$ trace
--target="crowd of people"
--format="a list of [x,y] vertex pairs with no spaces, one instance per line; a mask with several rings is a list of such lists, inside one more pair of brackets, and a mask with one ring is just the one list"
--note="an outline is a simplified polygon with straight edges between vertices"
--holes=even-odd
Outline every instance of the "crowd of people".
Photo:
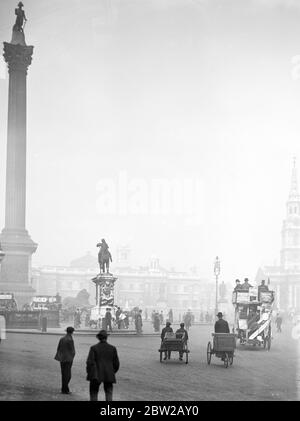
[[[119,306],[115,306],[106,308],[104,317],[94,321],[91,317],[91,311],[85,309],[77,308],[74,313],[70,312],[66,315],[64,309],[62,312],[62,321],[67,322],[73,322],[75,330],[84,326],[87,327],[100,328],[101,326],[105,329],[109,331],[125,329],[129,329],[131,325],[137,332],[141,332],[143,321],[149,321],[149,317],[147,309],[144,311],[136,307],[130,311],[124,310]],[[173,324],[174,318],[172,307],[167,311],[159,310],[153,310],[150,315],[154,332],[159,332],[165,321],[169,321]],[[177,320],[184,323],[187,330],[190,328],[195,321],[195,317],[192,311],[188,310],[187,312],[177,315]],[[204,313],[202,310],[199,317],[199,321],[203,323],[212,323],[214,319],[212,311]]]

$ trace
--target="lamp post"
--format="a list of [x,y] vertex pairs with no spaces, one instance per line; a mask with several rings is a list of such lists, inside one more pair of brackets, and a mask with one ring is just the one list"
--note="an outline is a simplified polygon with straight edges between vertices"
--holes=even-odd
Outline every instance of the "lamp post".
[[218,278],[220,274],[220,261],[218,255],[215,260],[214,267],[214,272],[216,279],[216,290],[215,313],[215,318],[218,312]]
[[[2,250],[1,247],[1,243],[0,246],[0,267],[1,265],[1,264],[5,256],[5,254]],[[1,270],[0,272],[0,284],[1,282]]]
[[0,265],[5,256],[5,254],[2,250],[1,247],[1,243],[0,246]]

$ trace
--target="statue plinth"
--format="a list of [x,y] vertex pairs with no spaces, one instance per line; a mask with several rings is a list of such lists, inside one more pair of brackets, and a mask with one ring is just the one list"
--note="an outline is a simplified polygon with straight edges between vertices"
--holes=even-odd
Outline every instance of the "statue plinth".
[[96,305],[100,308],[105,308],[110,307],[111,309],[114,305],[114,285],[118,277],[114,277],[112,274],[108,274],[102,273],[104,274],[99,274],[91,280],[95,283],[96,289]]
[[10,44],[26,46],[25,37],[24,32],[22,31],[17,30],[13,29],[12,38],[12,39]]

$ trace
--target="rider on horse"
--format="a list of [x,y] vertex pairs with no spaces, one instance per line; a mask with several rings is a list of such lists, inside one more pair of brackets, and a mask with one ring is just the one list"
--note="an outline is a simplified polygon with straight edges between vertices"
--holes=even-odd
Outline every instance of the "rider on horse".
[[105,266],[106,268],[106,273],[110,274],[109,273],[109,263],[113,261],[112,260],[111,254],[108,249],[109,247],[105,240],[103,239],[100,241],[102,242],[97,244],[97,247],[100,247],[98,255],[98,260],[100,268],[100,273],[104,273],[105,271]]

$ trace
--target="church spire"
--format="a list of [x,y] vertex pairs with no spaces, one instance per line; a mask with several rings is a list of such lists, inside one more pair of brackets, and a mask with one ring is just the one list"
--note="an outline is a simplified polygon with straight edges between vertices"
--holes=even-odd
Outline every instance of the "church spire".
[[298,188],[297,174],[296,161],[296,157],[294,157],[293,160],[293,165],[291,181],[291,186],[289,196],[289,201],[300,200],[300,198]]

